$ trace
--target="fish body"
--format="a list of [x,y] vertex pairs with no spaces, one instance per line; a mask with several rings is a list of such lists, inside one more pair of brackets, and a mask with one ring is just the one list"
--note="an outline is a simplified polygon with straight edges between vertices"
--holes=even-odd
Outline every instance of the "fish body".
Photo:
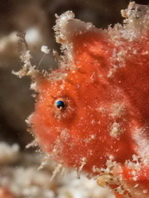
[[[37,101],[35,105],[35,111],[31,116],[29,120],[32,130],[37,142],[44,151],[48,152],[53,159],[64,165],[80,169],[95,175],[100,174],[105,175],[109,169],[108,173],[113,179],[106,182],[113,188],[119,185],[122,186],[123,197],[128,196],[139,198],[143,193],[144,198],[148,197],[149,183],[148,175],[149,139],[149,21],[149,10],[147,6],[141,6],[131,3],[129,9],[122,13],[128,16],[124,26],[116,26],[107,30],[101,30],[96,28],[90,24],[86,24],[74,18],[72,12],[67,12],[57,19],[57,24],[55,27],[57,41],[61,43],[65,51],[58,69],[49,74],[38,79],[36,87],[38,94]],[[142,10],[137,13],[138,9]]]

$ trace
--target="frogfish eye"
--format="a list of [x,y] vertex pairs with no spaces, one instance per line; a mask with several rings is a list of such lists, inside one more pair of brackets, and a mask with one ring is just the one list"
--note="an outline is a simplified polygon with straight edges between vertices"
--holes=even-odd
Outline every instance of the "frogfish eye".
[[62,99],[58,99],[57,101],[56,99],[55,105],[57,109],[62,110],[66,108],[66,104]]

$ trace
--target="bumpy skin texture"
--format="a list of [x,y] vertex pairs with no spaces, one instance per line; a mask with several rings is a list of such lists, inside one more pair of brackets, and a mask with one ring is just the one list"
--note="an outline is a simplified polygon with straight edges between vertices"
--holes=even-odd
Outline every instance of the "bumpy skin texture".
[[[138,198],[143,197],[145,198],[149,196],[149,181],[148,150],[149,116],[149,34],[148,27],[143,26],[139,36],[137,35],[132,38],[127,38],[128,28],[124,26],[119,29],[117,28],[107,31],[99,30],[93,27],[88,28],[84,31],[78,31],[71,35],[63,35],[63,40],[59,41],[66,47],[69,46],[66,52],[71,54],[73,58],[68,59],[65,67],[61,66],[59,70],[54,71],[48,76],[44,77],[37,82],[37,89],[39,93],[35,107],[35,111],[30,118],[33,133],[35,134],[36,140],[43,150],[49,153],[53,159],[67,166],[79,168],[94,175],[104,173],[105,174],[107,166],[107,160],[112,159],[110,167],[108,172],[112,180],[106,181],[113,189],[120,185],[121,189],[117,197],[131,197]],[[78,30],[82,24],[73,18],[64,25],[67,29],[71,23],[79,23]],[[65,103],[65,108],[59,109],[55,104],[58,99]],[[135,26],[132,31],[135,36]],[[136,160],[132,160],[133,156],[136,156]],[[115,34],[116,30],[119,33]]]

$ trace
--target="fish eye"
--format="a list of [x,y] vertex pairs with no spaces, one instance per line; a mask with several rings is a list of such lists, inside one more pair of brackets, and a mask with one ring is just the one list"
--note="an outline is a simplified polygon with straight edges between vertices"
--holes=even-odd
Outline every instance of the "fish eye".
[[63,101],[65,100],[59,99],[57,101],[56,99],[55,105],[57,109],[62,110],[66,108],[66,103]]

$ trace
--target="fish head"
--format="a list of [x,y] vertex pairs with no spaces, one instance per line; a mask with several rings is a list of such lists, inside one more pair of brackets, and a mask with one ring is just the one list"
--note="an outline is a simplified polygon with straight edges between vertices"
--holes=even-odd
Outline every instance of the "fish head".
[[[38,95],[35,106],[35,111],[31,116],[29,121],[34,135],[37,142],[41,147],[45,151],[51,156],[51,158],[67,166],[79,168],[80,167],[89,172],[93,172],[93,167],[105,167],[107,159],[108,159],[112,156],[114,160],[123,162],[131,157],[133,152],[132,149],[133,142],[130,136],[130,132],[128,128],[130,128],[129,116],[127,106],[127,102],[122,91],[110,82],[108,76],[109,69],[112,63],[110,58],[114,50],[113,44],[108,39],[108,34],[103,31],[92,28],[90,29],[78,34],[75,33],[73,37],[69,38],[72,42],[67,43],[67,52],[71,58],[70,58],[65,67],[60,66],[59,68],[41,80],[38,86]],[[130,152],[127,152],[126,147],[130,150]]]

